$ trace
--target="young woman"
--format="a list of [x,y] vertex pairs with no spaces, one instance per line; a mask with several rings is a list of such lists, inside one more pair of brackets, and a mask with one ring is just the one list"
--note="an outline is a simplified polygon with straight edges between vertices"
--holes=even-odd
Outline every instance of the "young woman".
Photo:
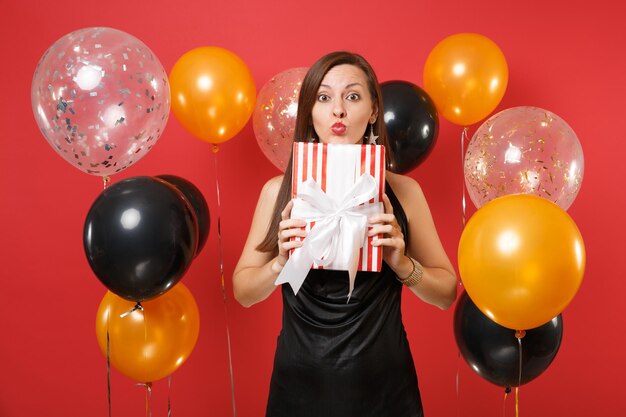
[[[358,272],[352,297],[347,304],[348,276],[347,271],[311,270],[296,296],[288,285],[282,285],[283,307],[283,327],[278,341],[267,409],[267,417],[314,417],[419,416],[423,414],[414,365],[402,322],[400,305],[402,288],[406,287],[425,302],[446,309],[455,301],[457,281],[454,270],[441,244],[422,190],[414,180],[388,171],[383,213],[371,217],[369,236],[382,234],[384,238],[374,239],[374,245],[384,247],[382,272]],[[361,56],[346,52],[333,52],[319,59],[309,70],[303,81],[300,93],[294,141],[312,141],[324,143],[363,144],[366,136],[376,137],[379,144],[385,145],[388,162],[393,157],[387,144],[380,87],[373,69]],[[306,237],[303,220],[291,219],[291,161],[284,175],[269,180],[261,192],[247,241],[233,275],[235,298],[246,307],[266,299],[276,288],[274,282],[288,259],[289,250],[301,246],[303,241],[290,241],[293,236]]]

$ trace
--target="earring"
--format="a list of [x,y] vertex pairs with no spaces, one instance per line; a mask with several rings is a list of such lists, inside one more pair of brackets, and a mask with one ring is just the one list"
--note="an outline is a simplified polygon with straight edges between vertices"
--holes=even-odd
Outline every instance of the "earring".
[[373,124],[370,124],[370,134],[368,140],[369,144],[376,145],[377,143],[378,135],[377,137],[374,133]]

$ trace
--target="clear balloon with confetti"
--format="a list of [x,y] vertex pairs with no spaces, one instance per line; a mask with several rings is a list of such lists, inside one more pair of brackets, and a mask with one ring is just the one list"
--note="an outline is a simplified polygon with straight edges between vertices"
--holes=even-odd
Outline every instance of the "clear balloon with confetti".
[[300,67],[286,70],[272,77],[260,90],[253,115],[253,128],[259,146],[266,157],[279,169],[284,172],[291,156],[292,146],[294,136],[299,94],[302,81],[308,69]]
[[468,146],[464,161],[464,174],[470,198],[477,208],[497,197],[512,194],[533,194],[547,199],[557,204],[565,210],[569,208],[579,192],[584,174],[584,161],[582,147],[572,128],[562,119],[552,112],[536,107],[522,106],[504,110],[488,119],[474,134]]
[[33,77],[31,89],[32,106],[35,118],[45,138],[58,154],[72,165],[86,173],[104,177],[117,173],[141,159],[158,141],[167,122],[170,108],[170,92],[167,74],[155,54],[140,40],[125,32],[113,28],[96,27],[77,30],[62,37],[47,50],[39,62]]

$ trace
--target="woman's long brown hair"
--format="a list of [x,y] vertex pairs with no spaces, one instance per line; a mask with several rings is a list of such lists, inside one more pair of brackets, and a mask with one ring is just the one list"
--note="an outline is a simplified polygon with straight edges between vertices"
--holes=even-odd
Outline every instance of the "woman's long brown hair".
[[[368,87],[373,102],[377,106],[378,114],[373,127],[374,134],[378,136],[377,143],[385,146],[386,154],[386,162],[388,166],[392,158],[388,145],[386,131],[384,123],[384,110],[381,90],[376,76],[370,64],[360,55],[344,51],[340,51],[327,54],[314,63],[305,76],[299,93],[298,106],[294,137],[293,142],[320,141],[313,127],[312,118],[312,109],[315,104],[320,84],[328,71],[335,66],[347,64],[360,68],[366,75]],[[281,220],[281,213],[292,197],[291,193],[292,185],[292,156],[288,163],[278,194],[271,221],[265,238],[255,249],[265,252],[274,252],[277,248],[279,224]]]

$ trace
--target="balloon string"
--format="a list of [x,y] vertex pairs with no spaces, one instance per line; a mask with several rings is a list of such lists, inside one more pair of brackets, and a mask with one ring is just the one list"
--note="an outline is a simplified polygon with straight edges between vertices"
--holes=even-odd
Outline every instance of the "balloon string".
[[506,400],[508,395],[505,391],[503,403],[503,417],[506,417]]
[[[146,390],[146,417],[152,417],[152,382],[146,382],[135,384],[138,386],[144,386]],[[144,330],[144,346],[147,346],[147,326],[146,315],[142,314],[143,318]],[[132,310],[123,314],[125,316],[137,310],[144,312],[144,310],[139,301]],[[144,368],[147,362],[147,349],[143,349],[144,359]]]
[[106,352],[107,374],[107,389],[108,411],[108,416],[110,417],[112,416],[111,397],[111,375],[110,352],[110,335],[109,330],[110,310],[107,314],[106,340]]
[[457,406],[457,416],[460,416],[460,401],[459,380],[460,366],[461,354],[459,350],[458,352],[457,362],[456,381],[456,386]]
[[[465,142],[468,138],[467,131],[468,133],[468,128],[464,126],[461,136],[461,172],[464,173],[464,168],[465,146]],[[464,175],[462,175],[462,225],[464,229],[466,222],[466,198],[465,193],[466,195],[465,182]]]
[[[146,382],[147,406],[147,417],[151,417],[152,415],[152,382]],[[143,351],[144,359],[144,366],[146,366],[148,362],[147,353],[147,345],[148,347],[147,338],[148,334],[147,333],[147,326],[146,313],[142,314],[143,318],[144,330],[144,347]],[[145,311],[141,308],[142,313]],[[141,307],[139,303],[137,304]]]
[[[135,385],[145,387],[146,391],[146,417],[152,417],[152,382],[148,382],[138,383]],[[144,309],[140,302],[137,302],[135,306],[130,310],[120,315],[121,318],[125,317],[138,310],[142,312],[142,316],[144,328],[144,347],[147,346],[147,321]],[[144,369],[146,369],[147,359],[147,349],[143,348],[144,364]]]
[[152,382],[148,382],[144,384],[139,384],[144,386],[146,390],[146,417],[151,417],[152,415]]
[[516,332],[516,336],[518,341],[519,355],[519,364],[518,385],[516,388],[516,417],[519,417],[519,387],[521,386],[522,374],[522,352],[523,354],[522,345],[522,339],[525,335],[525,330],[520,330]]
[[168,377],[168,409],[167,416],[170,417],[171,417],[171,403],[170,399],[171,395],[171,386],[172,376],[171,373]]
[[508,396],[508,395],[511,391],[511,388],[507,386],[505,389],[505,391],[503,403],[503,417],[506,417],[506,403]]
[[522,352],[523,354],[522,347],[522,338],[518,336],[519,359],[519,364],[518,383],[518,388],[521,384],[522,374]]
[[234,380],[234,375],[232,363],[232,356],[230,334],[228,315],[227,300],[225,286],[224,272],[223,249],[221,230],[221,210],[220,193],[218,177],[218,169],[217,146],[214,146],[214,152],[215,176],[217,199],[218,212],[217,219],[217,226],[219,249],[219,259],[220,271],[221,287],[223,298],[225,319],[226,323],[226,330],[228,354],[229,368],[231,384],[231,398],[233,413],[233,417],[237,416],[236,415],[235,391]]

